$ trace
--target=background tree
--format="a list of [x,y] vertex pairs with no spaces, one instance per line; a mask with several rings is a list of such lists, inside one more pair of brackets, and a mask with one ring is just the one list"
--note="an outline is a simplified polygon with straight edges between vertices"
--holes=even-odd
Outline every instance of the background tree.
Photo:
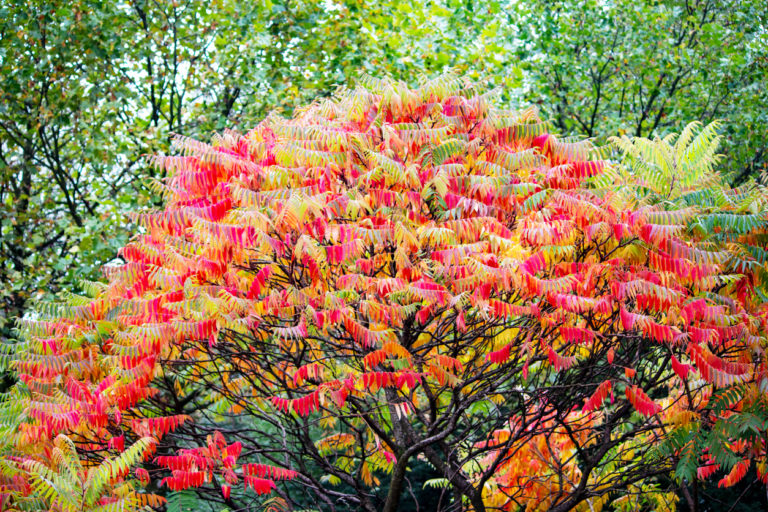
[[528,2],[514,12],[518,17],[509,20],[508,31],[519,42],[516,56],[521,59],[529,91],[525,99],[538,101],[561,133],[580,133],[591,137],[597,135],[594,127],[599,126],[601,133],[631,134],[641,136],[680,130],[689,121],[700,121],[706,124],[718,119],[724,119],[725,151],[728,157],[722,170],[738,183],[762,170],[765,160],[766,118],[763,110],[755,107],[766,100],[764,86],[768,65],[765,33],[767,10],[764,3],[721,0],[637,2],[619,0],[607,2]]
[[43,297],[82,277],[94,277],[100,265],[110,260],[123,242],[124,213],[137,206],[136,201],[157,201],[144,186],[154,174],[140,156],[167,151],[171,133],[206,137],[225,128],[250,127],[272,109],[290,112],[295,106],[332,93],[338,85],[350,85],[361,70],[407,79],[418,72],[435,73],[449,67],[508,91],[524,91],[501,99],[508,107],[537,101],[563,136],[572,132],[592,136],[599,120],[603,133],[648,135],[655,130],[678,130],[689,121],[722,118],[727,158],[724,169],[738,182],[761,171],[764,162],[765,118],[765,7],[762,2],[678,1],[539,4],[442,0],[425,3],[342,1],[328,3],[271,1],[243,6],[226,0],[210,3],[134,1],[130,2],[7,2],[2,7],[2,165],[2,261],[4,337],[10,336],[8,320],[21,314],[29,297]]
[[[118,235],[111,239],[114,220],[131,201],[120,192],[127,177],[119,172],[127,165],[128,152],[119,129],[119,98],[109,81],[100,79],[108,75],[108,60],[119,55],[121,47],[112,43],[112,26],[103,22],[112,14],[94,5],[90,16],[83,17],[82,9],[71,3],[56,9],[32,2],[27,6],[4,6],[2,14],[2,84],[0,116],[0,143],[2,218],[1,262],[3,319],[19,316],[31,294],[57,285],[63,279],[72,282],[76,274],[72,262],[81,260],[85,274],[90,274],[113,255],[126,238]],[[77,254],[80,244],[85,251],[82,257]],[[94,86],[101,80],[104,87]]]

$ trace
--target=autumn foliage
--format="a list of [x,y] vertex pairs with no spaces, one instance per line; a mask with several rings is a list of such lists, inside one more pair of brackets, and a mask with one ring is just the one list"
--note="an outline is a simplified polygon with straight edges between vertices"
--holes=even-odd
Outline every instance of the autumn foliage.
[[270,493],[284,506],[348,506],[365,510],[397,510],[411,467],[428,464],[451,500],[469,510],[597,510],[610,503],[618,510],[673,509],[678,498],[662,475],[673,476],[684,497],[692,479],[716,478],[723,487],[735,484],[753,463],[765,483],[768,368],[766,361],[766,192],[755,184],[731,190],[716,173],[715,128],[689,125],[677,139],[616,139],[623,161],[593,143],[555,136],[532,108],[517,113],[494,107],[495,97],[463,79],[447,75],[412,88],[389,80],[367,79],[356,89],[310,105],[288,120],[272,115],[245,135],[228,132],[207,143],[177,137],[178,154],[153,159],[167,177],[155,185],[166,201],[162,210],[136,213],[137,234],[120,253],[122,263],[104,267],[105,283],[83,283],[91,298],[73,295],[68,303],[51,305],[19,323],[24,337],[11,361],[20,381],[4,401],[3,501],[19,508],[41,502],[60,511],[78,508],[62,486],[44,483],[75,478],[53,455],[55,446],[78,446],[80,474],[110,461],[86,506],[103,509],[122,500],[128,508],[160,504],[168,493],[191,489],[233,508]]

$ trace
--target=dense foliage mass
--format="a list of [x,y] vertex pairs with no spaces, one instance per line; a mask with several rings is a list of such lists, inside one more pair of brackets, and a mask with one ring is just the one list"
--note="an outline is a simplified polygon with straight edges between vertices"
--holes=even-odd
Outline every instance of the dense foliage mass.
[[442,507],[472,510],[601,510],[675,509],[677,485],[688,501],[692,481],[712,478],[724,487],[736,484],[753,465],[764,484],[767,478],[766,265],[766,190],[752,183],[732,190],[714,169],[718,161],[716,126],[689,125],[678,137],[615,139],[624,163],[607,161],[591,142],[555,137],[534,109],[514,112],[494,107],[496,91],[482,92],[472,82],[447,75],[411,88],[400,82],[367,78],[361,86],[302,108],[291,120],[270,115],[245,135],[227,131],[209,144],[178,136],[178,154],[153,159],[169,176],[155,185],[165,207],[134,214],[141,229],[120,252],[123,264],[104,266],[105,283],[84,283],[90,297],[72,295],[67,304],[53,304],[20,323],[24,336],[12,363],[20,380],[2,402],[2,500],[11,507],[63,510],[116,510],[160,505],[166,497],[177,501],[190,489],[229,508],[251,507],[269,493],[276,508],[395,510],[410,487],[409,470],[426,463],[435,477],[425,485],[443,488]]

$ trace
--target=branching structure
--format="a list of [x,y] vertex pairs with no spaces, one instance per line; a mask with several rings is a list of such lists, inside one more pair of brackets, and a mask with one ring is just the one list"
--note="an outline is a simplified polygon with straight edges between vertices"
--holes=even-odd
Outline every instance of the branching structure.
[[[674,508],[676,499],[668,479],[672,471],[685,496],[693,479],[714,477],[732,486],[753,462],[766,480],[766,329],[765,284],[766,192],[752,185],[731,191],[715,174],[717,136],[713,127],[689,126],[678,138],[617,140],[628,159],[623,166],[607,161],[590,142],[554,137],[532,109],[514,113],[493,108],[493,95],[456,76],[443,76],[412,89],[397,81],[366,79],[360,87],[307,107],[290,120],[270,116],[245,136],[226,132],[209,144],[178,137],[179,155],[154,159],[169,178],[156,184],[167,200],[164,209],[135,215],[142,231],[120,252],[125,264],[104,268],[108,284],[89,283],[92,299],[73,296],[71,305],[57,305],[21,325],[27,337],[13,361],[21,381],[4,403],[7,437],[3,491],[19,508],[39,500],[67,508],[31,484],[30,461],[65,473],[48,449],[62,431],[79,447],[86,467],[113,456],[132,464],[122,453],[125,442],[150,438],[157,451],[126,485],[126,472],[104,472],[104,479],[118,489],[141,483],[175,491],[191,488],[233,510],[249,507],[264,494],[276,493],[285,508],[395,510],[408,487],[408,469],[419,460],[432,465],[446,491],[445,509],[540,510]],[[107,508],[121,498],[117,490],[97,503]]]

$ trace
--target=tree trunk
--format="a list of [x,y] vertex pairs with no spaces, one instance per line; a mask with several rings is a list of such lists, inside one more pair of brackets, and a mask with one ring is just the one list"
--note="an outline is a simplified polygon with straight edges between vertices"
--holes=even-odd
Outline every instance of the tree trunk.
[[402,494],[407,466],[408,457],[402,456],[397,460],[391,476],[389,489],[385,503],[382,512],[397,512],[400,499]]

